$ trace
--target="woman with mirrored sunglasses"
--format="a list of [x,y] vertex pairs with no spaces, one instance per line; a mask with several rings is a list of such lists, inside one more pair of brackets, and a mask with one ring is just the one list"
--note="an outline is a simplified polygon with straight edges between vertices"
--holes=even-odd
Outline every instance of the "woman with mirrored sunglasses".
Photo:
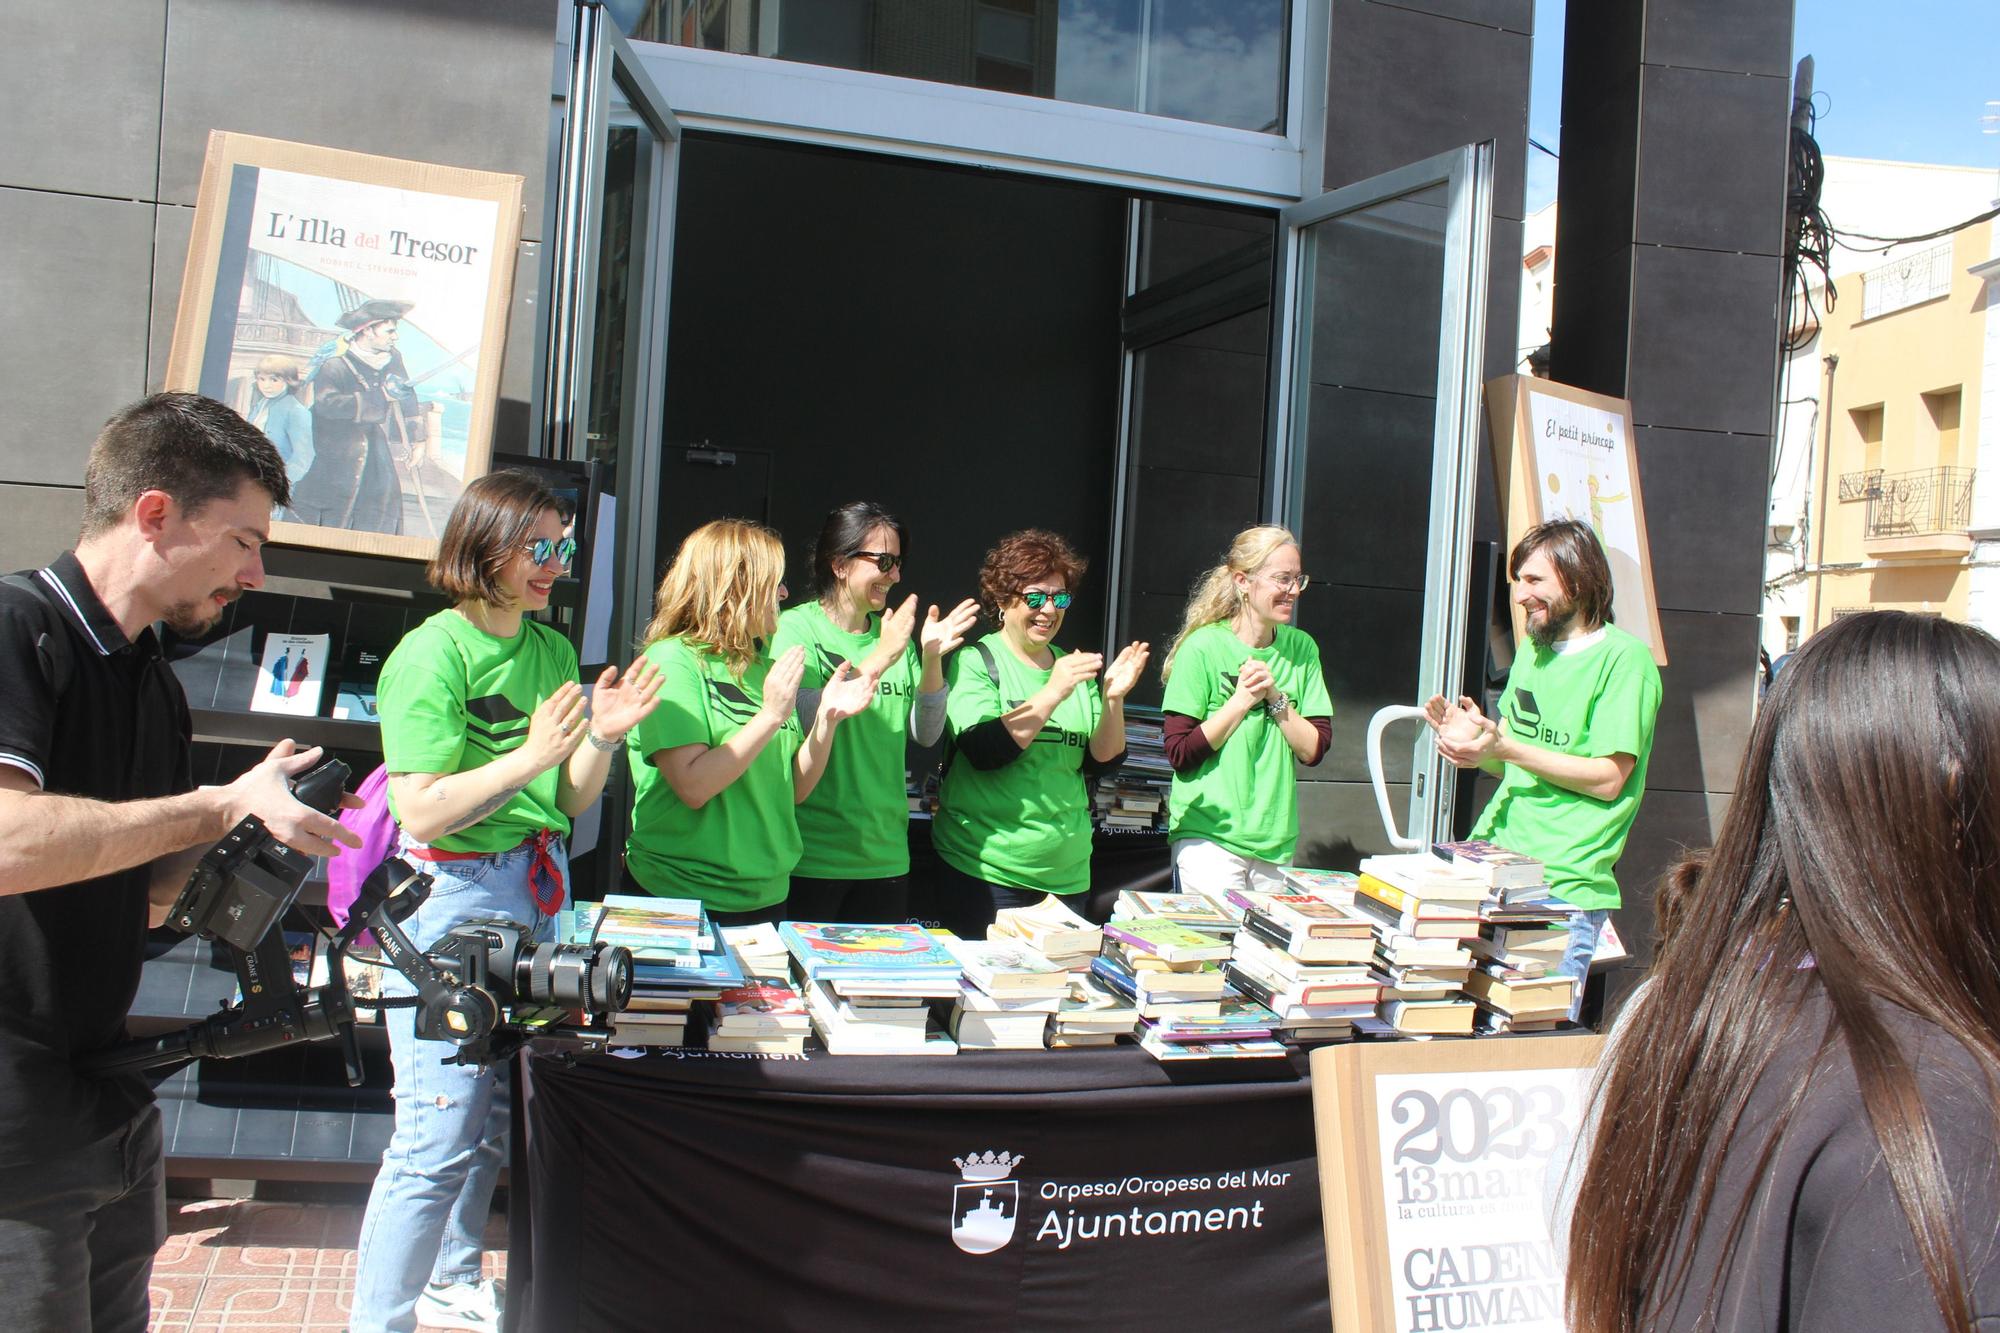
[[[576,550],[555,496],[526,473],[501,470],[469,484],[449,518],[428,578],[455,603],[405,635],[383,664],[377,697],[389,803],[401,829],[401,853],[432,875],[432,890],[403,928],[426,950],[450,929],[473,917],[510,917],[544,939],[569,890],[565,841],[573,819],[597,800],[623,736],[656,706],[659,674],[642,661],[623,674],[607,667],[586,702],[575,649],[562,634],[527,617],[543,609]],[[414,1008],[385,1010],[395,1082],[395,1127],[362,1223],[352,1325],[357,1331],[407,1327],[471,1310],[498,1311],[498,1293],[481,1275],[482,1229],[506,1148],[506,1066],[443,1065],[436,1044],[416,1039]],[[391,975],[384,983],[390,994],[414,995],[405,979]]]
[[890,595],[902,577],[906,530],[898,519],[878,504],[855,500],[828,513],[814,550],[815,598],[781,614],[771,651],[777,656],[796,646],[805,651],[796,709],[802,729],[811,732],[823,690],[847,663],[879,681],[870,706],[845,722],[818,782],[795,809],[803,850],[791,877],[785,916],[793,920],[867,923],[904,921],[908,916],[909,824],[905,772],[907,742],[933,746],[943,731],[946,693],[943,658],[959,646],[977,621],[977,604],[968,598],[946,615],[934,603],[920,622],[914,595],[891,612]]
[[1008,535],[987,553],[980,574],[980,605],[997,630],[952,656],[946,717],[951,741],[933,836],[942,865],[938,899],[944,924],[965,938],[981,939],[1000,908],[1025,906],[1053,893],[1082,904],[1090,885],[1090,786],[1098,774],[1118,765],[1125,753],[1124,699],[1146,667],[1148,644],[1128,643],[1108,665],[1099,653],[1066,651],[1053,644],[1087,564],[1065,539],[1049,531],[1027,530]]
[[1296,538],[1281,526],[1258,526],[1237,534],[1223,561],[1206,572],[1195,586],[1176,640],[1163,663],[1163,742],[1172,769],[1170,839],[1176,892],[1199,892],[1221,901],[1231,889],[1284,892],[1281,868],[1292,863],[1298,832],[1296,764],[1319,764],[1330,744],[1332,707],[1314,639],[1293,625],[1298,596],[1309,586]]

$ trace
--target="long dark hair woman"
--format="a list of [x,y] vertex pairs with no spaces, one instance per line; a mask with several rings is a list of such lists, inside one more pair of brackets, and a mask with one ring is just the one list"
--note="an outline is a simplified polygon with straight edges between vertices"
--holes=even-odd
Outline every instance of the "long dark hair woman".
[[977,623],[978,605],[968,598],[947,615],[934,603],[921,621],[914,595],[891,611],[891,594],[904,575],[905,525],[879,504],[857,500],[837,507],[826,516],[814,552],[815,597],[780,614],[770,653],[777,658],[795,646],[806,650],[796,704],[802,730],[811,732],[824,689],[848,663],[879,682],[870,705],[845,723],[818,782],[795,808],[802,851],[791,877],[785,916],[793,920],[873,923],[906,920],[910,863],[905,771],[907,741],[933,746],[944,730],[946,690],[943,662]]
[[1635,1330],[1977,1329],[2000,1313],[1996,1107],[2000,1105],[2000,811],[1991,782],[2000,769],[2000,644],[1980,630],[1914,613],[1871,612],[1838,621],[1801,647],[1766,697],[1713,853],[1697,872],[1643,994],[1634,1001],[1599,1076],[1594,1135],[1570,1225],[1566,1281],[1570,1327],[1611,1333]]

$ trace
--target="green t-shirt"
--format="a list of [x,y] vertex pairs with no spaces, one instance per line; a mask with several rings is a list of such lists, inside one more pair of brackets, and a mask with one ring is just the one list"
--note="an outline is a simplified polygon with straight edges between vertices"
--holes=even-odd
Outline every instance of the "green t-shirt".
[[[1091,841],[1088,792],[1081,773],[1089,741],[1104,712],[1097,681],[1079,683],[1020,757],[995,770],[980,770],[962,755],[953,758],[943,784],[932,833],[936,850],[946,862],[969,876],[1012,887],[1068,895],[1088,890]],[[1028,667],[995,632],[984,639],[1000,675],[997,684],[976,647],[968,644],[953,655],[948,668],[947,731],[953,737],[1016,708],[1048,683],[1050,672]]]
[[[476,627],[454,609],[435,614],[401,639],[384,663],[378,680],[378,707],[385,766],[390,773],[451,774],[476,769],[519,748],[527,736],[533,710],[561,686],[578,680],[578,657],[569,641],[545,624],[525,619],[517,636],[502,640]],[[560,771],[553,765],[481,822],[432,843],[439,850],[484,853],[507,851],[545,829],[567,835],[571,822],[556,806]],[[392,813],[397,813],[393,787],[388,798]]]
[[697,897],[717,911],[753,911],[783,900],[802,846],[794,811],[793,762],[802,740],[796,716],[790,716],[740,776],[698,809],[686,807],[650,759],[657,752],[691,744],[719,747],[755,717],[762,704],[762,686],[772,662],[767,655],[751,662],[740,681],[731,674],[726,660],[674,637],[650,644],[644,652],[664,676],[656,708],[627,735],[626,746],[636,791],[625,856],[628,870],[639,884],[657,895]]
[[1561,652],[1524,644],[1514,663],[1500,705],[1500,725],[1516,739],[1569,755],[1599,758],[1622,752],[1635,756],[1635,765],[1620,793],[1609,802],[1566,790],[1508,764],[1499,786],[1470,835],[1544,861],[1554,893],[1583,911],[1618,908],[1621,894],[1613,873],[1643,795],[1662,687],[1659,672],[1644,644],[1615,625],[1606,625],[1598,642]]
[[[1299,835],[1295,759],[1281,729],[1262,708],[1253,708],[1226,741],[1190,774],[1175,773],[1172,781],[1170,839],[1202,837],[1238,855],[1288,865]],[[1319,649],[1311,636],[1289,625],[1279,625],[1270,646],[1252,650],[1223,622],[1198,627],[1179,648],[1161,708],[1203,721],[1231,697],[1244,662],[1253,657],[1267,664],[1276,683],[1302,717],[1332,716],[1332,705],[1321,671]]]
[[[807,799],[795,808],[803,849],[794,874],[823,879],[881,879],[909,872],[909,816],[904,773],[909,716],[922,673],[921,650],[913,640],[902,659],[885,670],[870,708],[840,723],[820,779]],[[844,662],[860,665],[879,646],[880,616],[871,616],[865,632],[850,634],[832,623],[816,599],[782,614],[769,652],[774,660],[796,644],[806,649],[802,689],[822,689]]]

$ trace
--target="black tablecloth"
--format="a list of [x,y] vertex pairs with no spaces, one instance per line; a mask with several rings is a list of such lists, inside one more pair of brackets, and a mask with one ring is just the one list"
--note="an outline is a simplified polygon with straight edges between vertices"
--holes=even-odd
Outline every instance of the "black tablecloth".
[[510,1255],[510,1310],[531,1330],[705,1328],[849,1330],[1325,1329],[1329,1320],[1310,1100],[1303,1057],[1167,1067],[1127,1045],[1100,1051],[973,1053],[952,1057],[762,1059],[665,1050],[637,1059],[531,1050],[519,1065],[523,1108]]

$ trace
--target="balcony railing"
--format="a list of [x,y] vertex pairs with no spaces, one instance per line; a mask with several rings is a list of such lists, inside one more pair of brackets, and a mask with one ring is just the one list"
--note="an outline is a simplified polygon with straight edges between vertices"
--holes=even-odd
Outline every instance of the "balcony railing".
[[1864,535],[1869,539],[1902,537],[1939,533],[1964,532],[1969,528],[1975,468],[1935,468],[1894,474],[1877,474],[1874,488],[1867,498]]
[[1877,468],[1841,474],[1839,481],[1839,502],[1846,503],[1874,498],[1880,493],[1884,470]]

